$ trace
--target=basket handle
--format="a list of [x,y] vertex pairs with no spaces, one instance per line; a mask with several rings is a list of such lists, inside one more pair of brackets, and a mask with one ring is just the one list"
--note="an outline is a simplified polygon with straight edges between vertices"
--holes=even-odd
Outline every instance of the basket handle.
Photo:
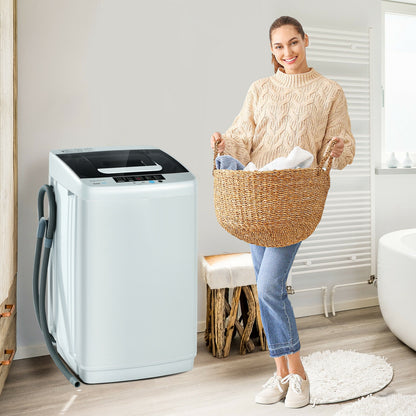
[[214,148],[213,166],[213,170],[212,174],[216,169],[216,165],[215,161],[217,156],[218,156],[219,152],[218,151],[218,141],[216,140],[214,144],[215,147]]
[[327,169],[328,173],[331,170],[332,164],[334,158],[329,156],[331,155],[332,150],[338,141],[338,140],[334,138],[330,141],[320,162],[319,167],[322,171],[324,168],[324,166],[327,161],[326,171]]

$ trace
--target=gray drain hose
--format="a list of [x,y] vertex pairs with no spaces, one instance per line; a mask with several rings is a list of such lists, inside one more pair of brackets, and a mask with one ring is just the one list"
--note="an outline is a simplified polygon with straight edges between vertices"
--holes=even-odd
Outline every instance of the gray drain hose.
[[[37,233],[37,240],[35,254],[33,278],[33,297],[36,316],[41,329],[49,352],[54,362],[59,369],[74,387],[80,387],[80,381],[67,367],[53,344],[55,341],[48,328],[46,314],[46,309],[45,300],[46,296],[47,276],[49,260],[56,224],[56,205],[53,187],[48,185],[43,185],[39,191],[38,202],[38,215],[39,223]],[[49,205],[49,219],[44,218],[44,198],[46,192]],[[44,242],[43,257],[41,262],[43,241]]]

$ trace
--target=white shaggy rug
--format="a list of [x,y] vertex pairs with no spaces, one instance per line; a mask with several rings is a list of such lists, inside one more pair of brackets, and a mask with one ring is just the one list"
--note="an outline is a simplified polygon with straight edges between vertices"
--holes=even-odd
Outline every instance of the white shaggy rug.
[[368,395],[376,392],[382,389],[389,384],[393,376],[393,370],[383,357],[351,351],[342,350],[332,351],[326,351],[313,353],[306,357],[302,357],[302,361],[310,381],[310,392],[311,396],[310,403],[315,404],[336,403]]
[[335,414],[335,416],[412,416],[416,416],[416,396],[414,395],[391,394],[391,395],[381,397],[369,396],[361,399],[354,403],[344,407]]

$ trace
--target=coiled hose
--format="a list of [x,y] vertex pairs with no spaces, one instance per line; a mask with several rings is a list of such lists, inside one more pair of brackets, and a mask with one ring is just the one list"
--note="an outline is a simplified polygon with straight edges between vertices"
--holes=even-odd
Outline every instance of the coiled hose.
[[[47,276],[50,252],[56,227],[56,202],[53,187],[48,185],[43,185],[39,191],[38,200],[38,219],[39,221],[37,233],[37,238],[34,263],[33,280],[33,297],[36,316],[41,329],[49,352],[55,364],[74,387],[79,387],[81,383],[79,379],[70,371],[58,353],[54,345],[55,341],[48,328],[46,314],[46,305],[45,305],[47,281]],[[49,219],[46,219],[44,215],[44,201],[45,193],[48,197]],[[42,253],[43,247],[43,257],[41,261]]]

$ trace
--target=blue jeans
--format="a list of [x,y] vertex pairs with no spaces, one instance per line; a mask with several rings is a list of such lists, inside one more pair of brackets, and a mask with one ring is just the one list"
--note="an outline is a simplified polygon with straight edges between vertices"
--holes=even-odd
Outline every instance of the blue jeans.
[[301,243],[300,242],[290,246],[275,248],[250,245],[251,252],[256,276],[260,310],[263,325],[265,332],[269,350],[271,357],[278,357],[294,353],[300,350],[300,343],[293,310],[286,291],[286,284],[289,272],[294,260],[296,254]]

